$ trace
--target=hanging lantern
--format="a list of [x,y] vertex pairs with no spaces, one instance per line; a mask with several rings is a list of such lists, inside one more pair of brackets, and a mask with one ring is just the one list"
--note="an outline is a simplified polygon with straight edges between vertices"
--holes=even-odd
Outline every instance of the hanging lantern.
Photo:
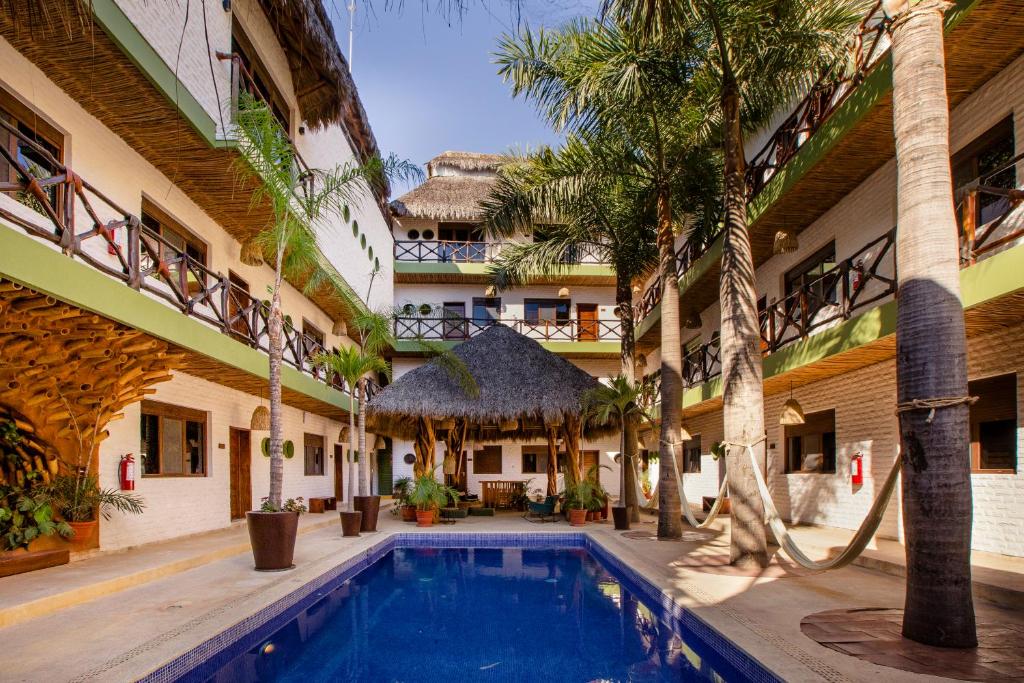
[[499,430],[505,432],[514,431],[518,426],[518,421],[514,419],[510,420],[503,421],[499,423]]
[[798,239],[795,233],[789,230],[780,230],[776,232],[773,245],[773,254],[778,255],[796,252],[799,247]]
[[804,424],[806,421],[803,408],[793,395],[793,388],[791,382],[791,388],[790,397],[784,404],[780,418],[779,425],[788,426]]
[[490,285],[485,288],[484,293],[486,297],[495,297],[497,293],[496,287],[494,285]]
[[347,325],[344,320],[339,320],[334,322],[332,329],[332,334],[339,336],[347,336]]
[[374,441],[373,450],[376,451],[382,450],[387,447],[383,436],[380,435],[376,435]]
[[264,264],[263,254],[261,246],[257,242],[255,237],[250,237],[243,242],[241,246],[239,260],[243,263],[250,266],[260,266]]
[[640,284],[638,284],[634,283],[631,288],[631,290],[632,294],[636,295],[641,294],[642,290],[642,288]]
[[269,409],[263,405],[259,405],[254,410],[250,422],[250,429],[253,431],[268,431],[270,428],[270,419],[271,417]]
[[442,430],[451,430],[455,428],[455,419],[451,417],[435,421],[435,429]]
[[687,329],[700,329],[702,326],[702,322],[699,314],[696,310],[692,309],[685,319],[683,325]]
[[558,290],[558,298],[569,298],[570,295],[570,291],[568,287],[563,287]]

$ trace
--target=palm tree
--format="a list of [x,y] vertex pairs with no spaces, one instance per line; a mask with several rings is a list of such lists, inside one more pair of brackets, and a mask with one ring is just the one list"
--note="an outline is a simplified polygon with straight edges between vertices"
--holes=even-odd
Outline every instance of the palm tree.
[[626,154],[611,154],[600,145],[579,144],[576,152],[587,157],[585,167],[612,177],[626,177],[648,190],[655,200],[660,277],[663,292],[661,335],[662,363],[662,412],[660,446],[661,477],[658,537],[679,538],[682,532],[679,495],[674,483],[676,462],[673,454],[681,443],[682,359],[680,336],[679,293],[675,261],[674,241],[676,229],[716,211],[702,182],[715,157],[700,146],[707,129],[707,115],[692,85],[690,62],[663,45],[645,44],[625,22],[577,21],[556,32],[523,30],[518,37],[502,37],[497,58],[503,78],[511,81],[514,96],[523,95],[533,100],[542,114],[557,129],[573,128],[583,139],[621,140]]
[[352,392],[353,400],[359,402],[359,422],[358,443],[355,421],[355,410],[349,409],[349,447],[347,498],[351,507],[354,496],[354,482],[357,478],[353,470],[357,459],[359,463],[359,495],[367,495],[368,474],[364,473],[367,458],[362,455],[365,451],[365,412],[362,401],[366,376],[371,373],[389,371],[389,367],[384,359],[353,345],[328,353],[321,354],[312,359],[315,364],[325,369],[328,374],[332,373],[343,378]]
[[395,345],[390,313],[377,311],[359,312],[355,318],[355,326],[358,330],[361,353],[367,367],[366,371],[360,375],[357,384],[359,407],[358,430],[358,470],[359,474],[358,495],[363,496],[370,495],[369,475],[370,471],[369,455],[366,446],[366,415],[365,407],[368,400],[368,373],[377,372],[389,375],[391,367],[381,353]]
[[[275,270],[268,324],[269,330],[270,466],[271,470],[268,507],[280,511],[283,485],[283,454],[281,380],[284,318],[281,308],[281,288],[285,276],[305,277],[307,291],[313,291],[326,284],[327,273],[320,265],[319,234],[330,229],[330,219],[349,215],[348,206],[385,187],[390,177],[415,176],[417,169],[408,162],[398,160],[393,156],[385,160],[375,157],[363,164],[347,163],[330,170],[315,169],[299,172],[294,147],[268,106],[252,97],[244,94],[239,106],[236,124],[241,155],[236,170],[241,174],[255,177],[254,204],[268,204],[274,220],[255,237],[264,254],[272,254],[271,263]],[[358,301],[348,301],[351,307],[360,309]]]
[[[612,265],[615,272],[616,308],[620,322],[620,352],[621,374],[633,382],[636,373],[635,340],[631,285],[634,280],[646,278],[657,265],[653,205],[649,196],[637,190],[627,178],[610,178],[571,163],[572,145],[556,150],[546,148],[511,161],[501,169],[489,198],[483,202],[485,231],[491,239],[508,239],[534,231],[538,225],[543,225],[543,240],[511,243],[503,248],[489,270],[498,289],[507,289],[528,283],[532,277],[563,273],[574,265],[574,260],[565,256],[586,250],[599,256],[601,261]],[[634,521],[640,521],[632,464],[637,456],[636,420],[629,419],[623,425],[622,468],[626,478],[622,498]],[[573,143],[586,144],[573,137]]]
[[[943,13],[947,3],[936,0],[898,1],[892,33],[894,127],[898,176],[897,199],[898,218],[897,249],[899,304],[897,315],[897,371],[898,401],[903,406],[936,398],[967,396],[966,345],[963,311],[960,296],[959,256],[949,160],[949,125],[944,64]],[[903,458],[902,471],[904,527],[906,535],[907,579],[902,635],[933,646],[972,647],[977,645],[971,576],[972,497],[969,458],[968,404],[962,401],[946,408],[901,410],[899,417]]]
[[620,427],[620,501],[625,499],[626,494],[630,493],[628,487],[634,487],[632,494],[635,501],[635,483],[631,474],[632,463],[626,461],[627,437],[626,425],[631,422],[635,425],[644,415],[640,405],[644,389],[643,384],[628,376],[622,374],[610,379],[608,383],[587,392],[583,398],[584,413],[601,425],[616,421]]
[[[718,101],[718,128],[724,159],[724,234],[720,282],[724,441],[735,444],[755,444],[763,472],[766,468],[763,380],[753,258],[747,216],[746,163],[742,137],[765,123],[770,115],[807,89],[821,72],[840,57],[850,32],[865,12],[865,0],[607,0],[615,18],[634,23],[653,45],[693,44],[694,79],[709,101]],[[726,457],[732,515],[730,556],[733,564],[766,566],[768,560],[763,508],[750,463],[743,448],[730,448]],[[670,323],[662,312],[662,327]]]

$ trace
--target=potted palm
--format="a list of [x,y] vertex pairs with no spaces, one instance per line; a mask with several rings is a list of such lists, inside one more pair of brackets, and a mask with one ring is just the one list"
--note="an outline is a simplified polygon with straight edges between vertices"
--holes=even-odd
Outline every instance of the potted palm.
[[565,506],[571,526],[584,526],[587,520],[587,513],[593,499],[592,483],[584,479],[579,482],[567,485],[564,494]]
[[72,542],[76,550],[86,549],[94,538],[98,524],[98,514],[109,521],[114,510],[126,514],[142,514],[145,505],[138,496],[113,489],[101,489],[96,476],[84,468],[75,473],[55,476],[48,489],[53,508],[64,519],[74,532]]
[[409,496],[409,502],[415,506],[417,527],[429,527],[433,524],[436,511],[447,503],[449,496],[449,489],[436,479],[432,471],[417,478]]
[[393,495],[395,502],[393,509],[394,514],[400,514],[402,522],[416,522],[416,517],[415,512],[417,508],[409,502],[409,498],[414,482],[411,477],[401,477],[394,482],[393,489]]
[[348,220],[350,203],[372,195],[374,189],[385,187],[387,179],[393,172],[408,173],[412,165],[389,158],[386,162],[375,156],[363,164],[347,163],[328,171],[318,169],[300,170],[295,150],[282,127],[266,104],[243,92],[236,116],[236,129],[241,155],[236,169],[255,186],[253,202],[268,205],[273,215],[269,225],[254,237],[254,242],[264,255],[269,255],[274,274],[268,318],[270,431],[269,438],[270,462],[269,494],[261,510],[247,513],[247,521],[257,570],[280,570],[291,568],[297,529],[297,515],[282,504],[283,469],[282,373],[285,318],[280,304],[285,276],[304,279],[309,287],[331,286],[354,310],[362,308],[344,283],[332,280],[322,267],[318,236],[330,231],[333,218]]

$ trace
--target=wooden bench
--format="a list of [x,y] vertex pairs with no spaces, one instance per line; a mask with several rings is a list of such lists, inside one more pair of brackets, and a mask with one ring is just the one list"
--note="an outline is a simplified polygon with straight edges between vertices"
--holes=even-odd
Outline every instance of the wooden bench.
[[309,499],[309,513],[324,513],[325,511],[337,509],[336,497],[314,497]]

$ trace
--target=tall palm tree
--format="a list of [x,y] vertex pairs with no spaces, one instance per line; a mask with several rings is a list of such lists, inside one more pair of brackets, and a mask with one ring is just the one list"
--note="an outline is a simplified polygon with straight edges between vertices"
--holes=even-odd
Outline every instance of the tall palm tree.
[[[512,83],[513,94],[530,98],[555,129],[574,129],[582,136],[622,140],[626,154],[610,154],[599,145],[578,145],[577,153],[589,156],[585,164],[596,172],[629,178],[648,189],[655,199],[660,278],[663,291],[661,337],[662,363],[662,413],[660,443],[661,478],[658,535],[664,538],[679,538],[682,532],[680,501],[675,484],[675,453],[681,444],[682,358],[680,338],[679,295],[674,246],[675,230],[688,222],[689,214],[705,215],[716,207],[708,206],[706,190],[699,185],[713,159],[700,145],[707,130],[707,114],[692,85],[691,60],[678,57],[681,44],[646,44],[625,22],[576,21],[555,32],[524,28],[517,37],[503,36],[497,55],[500,74]],[[691,187],[692,193],[676,193],[680,187]]]
[[624,499],[624,494],[629,492],[629,487],[633,487],[633,496],[635,501],[635,482],[631,474],[632,463],[626,461],[627,443],[627,431],[625,427],[630,421],[635,425],[644,415],[640,405],[644,389],[643,384],[632,377],[621,374],[610,379],[608,383],[587,392],[583,398],[584,413],[590,416],[599,424],[617,423],[620,428],[620,500]]
[[[275,270],[268,321],[269,334],[270,464],[271,470],[268,507],[279,510],[281,506],[283,479],[283,452],[281,382],[284,318],[281,307],[281,290],[284,277],[293,275],[306,278],[306,287],[310,292],[325,284],[325,270],[320,267],[319,233],[329,230],[330,219],[347,215],[348,206],[384,186],[393,169],[408,170],[408,163],[374,158],[363,164],[346,163],[329,170],[316,169],[299,173],[293,146],[268,106],[250,96],[244,96],[239,108],[236,124],[241,155],[237,168],[239,173],[256,177],[253,204],[269,204],[274,220],[256,236],[264,254],[273,254],[270,262]],[[358,308],[358,302],[350,301],[351,306]]]
[[[489,270],[497,287],[503,289],[524,285],[534,277],[563,273],[574,265],[574,260],[565,256],[586,250],[612,266],[615,273],[616,308],[620,323],[620,373],[630,381],[636,380],[635,327],[633,316],[631,282],[648,276],[657,265],[655,222],[650,196],[639,190],[626,177],[611,178],[571,162],[571,145],[557,150],[546,148],[512,160],[501,168],[489,198],[483,202],[485,230],[490,238],[507,239],[530,233],[543,226],[543,240],[510,243],[501,250]],[[626,480],[622,489],[622,499],[634,521],[639,521],[639,509],[632,465],[637,455],[637,423],[632,417],[623,423],[622,468]]]
[[366,412],[365,407],[368,400],[369,373],[379,372],[389,376],[390,366],[382,354],[385,350],[394,346],[395,339],[393,334],[392,319],[389,312],[375,311],[367,311],[356,314],[355,325],[358,331],[360,348],[368,369],[360,375],[356,386],[359,404],[358,433],[358,495],[365,496],[370,495],[369,475],[370,471],[370,459],[366,443]]
[[[897,315],[897,374],[898,400],[901,405],[937,398],[956,398],[967,396],[965,323],[960,295],[959,256],[949,160],[949,120],[944,63],[943,12],[948,3],[937,0],[904,0],[886,8],[896,15],[892,28],[893,100],[898,183],[897,190],[898,224],[897,249],[899,305]],[[907,572],[903,635],[926,644],[950,647],[972,647],[977,645],[971,576],[972,497],[969,458],[968,404],[960,402],[946,408],[901,410],[899,417],[903,458],[902,479]]]
[[[607,0],[613,16],[636,25],[654,45],[675,41],[693,45],[694,79],[710,101],[718,101],[718,128],[724,160],[723,174],[725,214],[720,283],[724,441],[736,444],[754,444],[764,472],[766,468],[763,380],[753,258],[747,218],[746,162],[742,138],[766,122],[771,113],[807,90],[817,76],[840,57],[850,33],[865,12],[866,0]],[[732,515],[730,556],[733,564],[766,566],[768,560],[763,507],[745,448],[730,448],[726,457]],[[670,324],[662,312],[662,325]]]
[[365,455],[365,412],[362,400],[367,375],[378,372],[388,372],[390,367],[384,359],[373,353],[368,353],[353,344],[330,353],[321,354],[312,359],[315,364],[325,369],[328,374],[332,373],[342,377],[352,392],[353,400],[359,403],[359,419],[358,442],[355,420],[355,410],[349,409],[349,440],[347,500],[351,507],[355,493],[356,473],[354,469],[358,460],[359,495],[366,495],[368,480],[368,467]]

